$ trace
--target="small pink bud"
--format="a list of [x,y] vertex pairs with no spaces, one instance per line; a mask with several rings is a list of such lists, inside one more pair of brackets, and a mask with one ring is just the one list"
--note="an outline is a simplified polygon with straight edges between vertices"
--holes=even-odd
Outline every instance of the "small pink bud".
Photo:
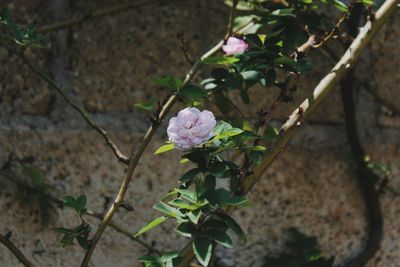
[[247,50],[248,46],[248,45],[244,40],[234,37],[229,37],[226,42],[226,43],[222,48],[224,52],[228,55],[233,55],[242,53]]

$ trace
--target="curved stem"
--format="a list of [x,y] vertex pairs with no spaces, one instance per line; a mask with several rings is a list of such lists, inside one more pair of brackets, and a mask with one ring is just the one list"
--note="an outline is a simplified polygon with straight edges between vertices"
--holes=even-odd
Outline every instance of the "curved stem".
[[70,106],[76,110],[89,125],[91,127],[101,135],[108,145],[112,150],[114,154],[120,162],[127,164],[129,162],[129,158],[122,153],[111,139],[108,134],[103,128],[99,126],[92,120],[87,112],[75,102],[71,99],[68,96],[53,80],[41,71],[28,60],[23,53],[18,52],[7,45],[1,42],[0,41],[0,46],[2,46],[20,58],[30,69],[34,73],[39,77],[44,80],[55,90],[59,93]]

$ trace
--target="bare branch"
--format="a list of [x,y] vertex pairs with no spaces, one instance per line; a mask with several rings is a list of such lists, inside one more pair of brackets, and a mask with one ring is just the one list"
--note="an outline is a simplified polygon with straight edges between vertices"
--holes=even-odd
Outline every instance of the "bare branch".
[[122,153],[111,139],[108,134],[103,128],[99,126],[92,120],[87,112],[75,102],[71,99],[68,96],[53,80],[41,71],[28,60],[23,53],[17,51],[5,44],[0,42],[0,46],[4,47],[14,54],[18,56],[30,69],[34,73],[42,79],[46,81],[49,85],[61,95],[68,104],[78,112],[89,125],[91,127],[96,131],[103,137],[107,144],[112,150],[114,154],[120,162],[128,164],[129,158]]
[[47,25],[40,28],[35,32],[41,34],[70,27],[74,26],[88,20],[103,16],[110,15],[120,12],[128,11],[128,10],[140,7],[151,5],[157,3],[161,3],[161,0],[148,0],[139,2],[135,1],[130,1],[130,2],[109,7],[99,10],[91,12],[81,16],[74,18],[68,19],[64,21],[58,22],[51,25]]
[[34,267],[34,264],[26,258],[22,252],[9,240],[11,233],[9,233],[5,235],[0,234],[0,242],[7,247],[22,264],[26,267]]

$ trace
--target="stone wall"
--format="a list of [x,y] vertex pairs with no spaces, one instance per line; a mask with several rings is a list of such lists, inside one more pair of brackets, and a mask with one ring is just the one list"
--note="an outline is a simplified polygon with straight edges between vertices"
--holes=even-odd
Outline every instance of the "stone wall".
[[[167,74],[182,76],[189,67],[180,50],[176,34],[183,31],[191,54],[194,58],[213,44],[224,34],[228,9],[218,0],[184,1],[175,0],[159,6],[145,6],[110,16],[86,21],[80,25],[49,35],[49,48],[29,52],[28,57],[46,71],[92,114],[96,122],[105,127],[126,155],[138,141],[149,124],[145,114],[132,108],[132,104],[165,95],[149,81],[149,77]],[[357,186],[345,133],[339,90],[335,90],[294,139],[291,145],[268,170],[250,197],[256,207],[239,210],[234,214],[248,234],[248,241],[237,245],[233,250],[219,249],[218,256],[228,266],[262,266],[262,257],[279,254],[287,237],[286,228],[296,227],[307,234],[317,236],[324,254],[337,256],[334,264],[338,265],[359,251],[365,242],[365,208]],[[85,124],[81,118],[44,82],[35,76],[14,56],[0,48],[0,75],[0,166],[5,164],[12,154],[15,162],[10,171],[18,177],[20,165],[31,164],[40,168],[53,196],[87,194],[89,208],[100,213],[117,191],[125,169],[115,158],[100,136]],[[400,60],[400,20],[398,14],[378,36],[359,63],[357,74],[357,111],[362,139],[372,160],[393,167],[389,187],[400,190],[400,98],[398,69]],[[59,242],[60,236],[50,229],[59,226],[71,227],[80,221],[71,210],[56,208],[54,215],[48,224],[42,224],[36,205],[23,205],[16,201],[15,183],[0,177],[0,233],[13,232],[12,239],[23,252],[39,266],[77,266],[84,253],[77,245],[63,249]],[[151,155],[166,139],[164,126],[153,140],[141,162],[127,196],[128,202],[135,203],[135,212],[120,210],[115,217],[115,222],[134,233],[146,222],[158,214],[151,208],[162,195],[177,184],[177,178],[189,167],[178,162],[178,152],[157,156]],[[0,6],[8,5],[19,22],[44,25],[92,10],[116,4],[121,1],[13,0],[3,1]],[[400,211],[400,198],[386,191],[380,199],[384,220],[384,236],[380,249],[368,267],[396,267],[400,261],[400,227],[397,221]],[[136,257],[147,252],[144,248],[110,228],[106,231],[93,256],[92,266],[137,266]],[[318,64],[312,73],[303,79],[297,94],[295,103],[283,105],[277,115],[277,123],[285,118],[332,66],[323,58],[315,53]],[[144,235],[144,239],[159,249],[180,249],[186,242],[172,231],[173,224],[168,223]],[[255,105],[241,107],[249,118],[254,117],[257,110],[271,102],[277,92],[255,87],[253,94]],[[18,266],[18,262],[8,250],[0,245],[0,267]],[[96,228],[98,220],[88,218],[89,222]]]

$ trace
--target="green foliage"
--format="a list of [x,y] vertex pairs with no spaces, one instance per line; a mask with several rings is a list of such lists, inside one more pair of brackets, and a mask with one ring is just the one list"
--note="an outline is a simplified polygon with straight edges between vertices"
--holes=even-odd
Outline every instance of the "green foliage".
[[73,244],[74,239],[76,239],[78,243],[84,250],[88,249],[90,245],[90,241],[88,239],[89,234],[91,230],[91,228],[88,224],[84,223],[83,223],[72,229],[62,228],[64,227],[59,227],[54,229],[54,230],[59,233],[64,235],[63,236],[60,242],[61,242],[62,246],[65,247]]
[[217,65],[224,65],[228,66],[240,60],[239,59],[234,57],[226,56],[216,56],[212,57],[209,57],[202,60],[202,63],[206,64]]
[[6,29],[4,32],[0,32],[0,36],[11,41],[20,46],[25,47],[38,48],[42,48],[45,46],[41,43],[45,38],[42,36],[35,34],[35,27],[31,26],[25,27],[21,25],[16,23],[11,17],[10,13],[8,9],[3,9],[0,13],[0,24],[4,24]]
[[63,196],[62,199],[64,206],[71,208],[78,214],[81,220],[81,224],[71,229],[67,228],[61,227],[54,228],[55,231],[63,235],[61,242],[62,246],[65,247],[73,244],[75,238],[82,249],[87,250],[92,242],[88,238],[92,227],[83,220],[83,216],[87,211],[86,205],[87,203],[87,198],[85,195],[81,195],[76,198],[69,196]]
[[180,259],[179,258],[179,253],[174,251],[172,252],[168,252],[158,257],[152,256],[142,256],[138,258],[139,262],[143,263],[145,267],[172,267],[177,265]]
[[272,267],[333,267],[334,257],[328,259],[324,257],[322,251],[318,247],[317,239],[314,237],[309,237],[300,232],[297,229],[293,228],[289,230],[290,238],[286,244],[287,251],[276,257],[265,257],[265,266]]
[[148,101],[144,103],[138,103],[133,105],[134,108],[143,109],[141,110],[149,111],[153,111],[154,107],[154,101],[150,100],[151,101]]
[[154,153],[155,154],[160,154],[174,149],[174,144],[170,143],[168,143],[158,148]]
[[144,226],[134,237],[136,237],[150,230],[160,224],[167,220],[168,218],[164,216],[161,216],[151,221]]
[[75,199],[74,197],[70,196],[66,196],[62,197],[63,202],[65,206],[72,208],[81,216],[85,214],[87,210],[86,206],[87,202],[87,199],[85,195],[80,195],[79,197]]
[[266,142],[268,143],[273,141],[278,137],[279,133],[277,129],[270,125],[268,125],[265,130],[264,132],[264,136],[263,137],[265,141]]
[[171,76],[162,76],[164,77],[157,78],[153,77],[151,80],[152,82],[161,87],[169,90],[172,92],[176,92],[181,88],[183,84],[182,80],[175,78]]

